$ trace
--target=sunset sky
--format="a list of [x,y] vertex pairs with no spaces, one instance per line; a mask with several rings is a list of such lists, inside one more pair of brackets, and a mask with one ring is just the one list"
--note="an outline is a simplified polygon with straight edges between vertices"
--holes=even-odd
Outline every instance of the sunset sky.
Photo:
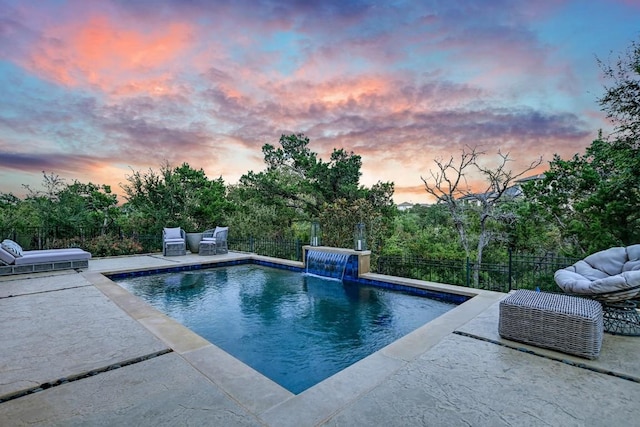
[[597,102],[605,84],[595,58],[614,59],[640,37],[640,0],[442,0],[422,1],[132,0],[0,0],[0,192],[24,196],[23,183],[39,189],[43,171],[86,183],[109,184],[124,202],[120,185],[133,170],[158,170],[165,161],[176,167],[184,162],[232,185],[244,172],[264,170],[261,148],[266,142],[276,146],[282,133],[303,133],[310,138],[310,148],[326,161],[334,147],[362,155],[362,184],[369,186],[380,180],[395,182],[395,202],[430,202],[420,178],[434,168],[433,159],[458,156],[466,145],[485,151],[487,164],[497,162],[498,149],[511,155],[513,171],[542,156],[546,167],[555,152],[565,158],[584,151],[601,129],[611,130]]

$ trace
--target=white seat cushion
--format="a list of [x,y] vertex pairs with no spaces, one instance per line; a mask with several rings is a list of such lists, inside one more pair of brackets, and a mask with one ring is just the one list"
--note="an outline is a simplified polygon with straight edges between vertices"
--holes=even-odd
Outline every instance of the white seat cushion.
[[91,258],[91,253],[82,250],[70,249],[54,249],[52,250],[43,250],[25,251],[23,256],[15,259],[15,265],[22,265],[35,264],[49,262],[67,261],[88,260]]
[[177,227],[173,228],[164,228],[165,236],[165,240],[172,239],[182,239],[181,229],[180,227]]
[[175,244],[176,243],[184,243],[185,241],[184,239],[180,238],[172,238],[168,239],[165,239],[164,242],[167,243]]

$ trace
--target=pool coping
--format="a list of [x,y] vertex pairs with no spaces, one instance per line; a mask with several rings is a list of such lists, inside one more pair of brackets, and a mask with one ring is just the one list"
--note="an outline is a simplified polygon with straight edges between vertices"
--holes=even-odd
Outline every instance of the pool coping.
[[282,425],[288,418],[293,426],[298,418],[291,413],[303,411],[306,418],[314,424],[329,418],[383,382],[399,370],[504,297],[502,293],[369,273],[360,276],[370,281],[381,281],[413,287],[433,292],[460,295],[469,299],[451,310],[383,348],[297,395],[290,392],[179,323],[128,292],[108,277],[138,272],[151,273],[167,271],[190,270],[248,263],[283,266],[293,269],[302,269],[303,263],[251,254],[230,254],[224,257],[190,260],[173,266],[111,269],[82,272],[84,277],[132,318],[138,322],[197,370],[227,393],[232,399],[268,423]]

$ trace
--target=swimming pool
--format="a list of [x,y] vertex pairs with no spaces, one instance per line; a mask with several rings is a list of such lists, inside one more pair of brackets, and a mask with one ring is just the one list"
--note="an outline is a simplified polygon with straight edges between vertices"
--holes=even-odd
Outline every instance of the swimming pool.
[[453,308],[456,304],[407,294],[376,287],[363,286],[252,264],[237,266],[113,279],[124,288],[290,391],[297,394],[378,350]]

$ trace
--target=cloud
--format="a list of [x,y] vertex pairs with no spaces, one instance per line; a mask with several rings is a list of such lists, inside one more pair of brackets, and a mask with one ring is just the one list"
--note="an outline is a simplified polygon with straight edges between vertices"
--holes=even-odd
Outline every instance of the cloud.
[[29,71],[43,78],[65,86],[90,88],[117,95],[136,93],[158,94],[175,93],[171,79],[173,65],[185,59],[193,42],[194,30],[189,23],[174,21],[158,27],[146,28],[135,27],[131,21],[117,22],[116,17],[94,11],[85,19],[46,26],[37,32],[11,21],[2,25],[11,29],[8,39],[19,41],[20,49],[13,50],[11,57]]
[[[103,177],[116,186],[130,168],[158,167],[163,161],[189,164],[232,182],[249,170],[263,167],[261,148],[264,143],[276,144],[282,133],[302,132],[311,138],[311,148],[327,159],[333,148],[344,148],[363,157],[363,183],[369,185],[378,180],[395,181],[398,198],[422,189],[420,175],[428,170],[434,158],[456,155],[465,145],[512,152],[517,168],[542,155],[549,159],[553,153],[570,156],[585,149],[605,122],[594,100],[600,83],[593,50],[602,43],[599,35],[574,26],[578,48],[559,37],[554,23],[572,19],[590,19],[582,26],[607,25],[602,16],[565,16],[579,3],[549,0],[536,2],[497,0],[480,3],[457,0],[445,2],[290,1],[120,0],[89,2],[79,0],[28,2],[0,0],[0,84],[7,95],[0,107],[0,143],[3,167],[22,172],[57,168],[75,173],[94,181]],[[612,13],[617,17],[616,28],[637,29],[625,13],[635,9],[620,0]]]

